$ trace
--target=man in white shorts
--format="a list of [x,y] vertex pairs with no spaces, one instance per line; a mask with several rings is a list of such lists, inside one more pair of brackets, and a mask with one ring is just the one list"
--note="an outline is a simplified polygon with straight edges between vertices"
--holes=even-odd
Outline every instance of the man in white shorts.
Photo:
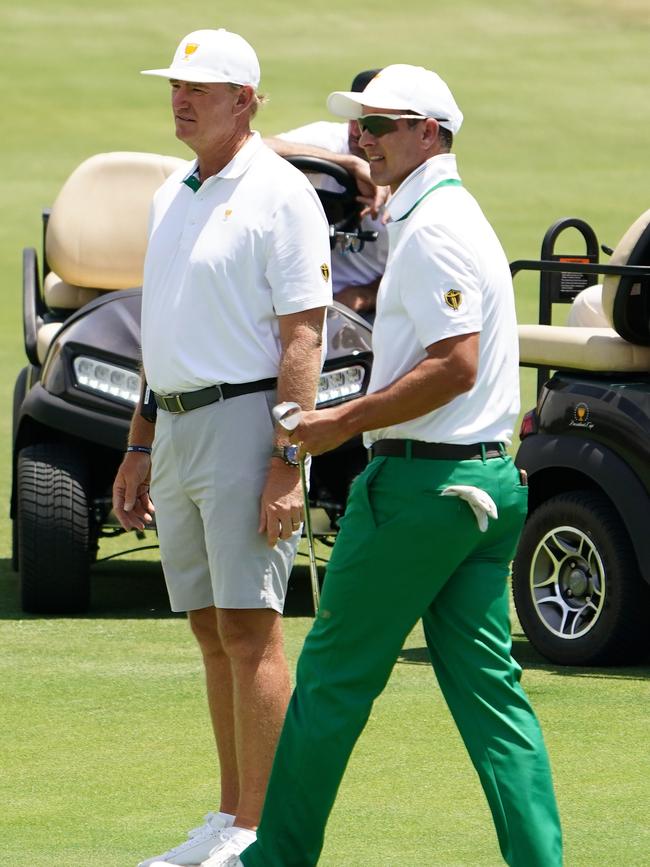
[[125,529],[141,529],[151,522],[154,502],[162,562],[173,611],[186,611],[205,664],[208,700],[219,758],[221,778],[220,807],[180,845],[141,864],[201,864],[224,842],[238,851],[254,839],[274,751],[291,687],[282,644],[281,613],[304,513],[296,451],[272,422],[271,409],[275,401],[290,400],[313,409],[322,360],[322,330],[331,294],[328,225],[318,198],[308,179],[266,147],[249,125],[258,105],[259,64],[253,48],[238,35],[222,30],[199,30],[182,39],[170,67],[144,73],[169,79],[176,134],[198,157],[167,179],[154,197],[144,275],[142,315],[143,370],[158,408],[155,424],[135,412],[126,453],[114,484],[114,509]]
[[[335,300],[366,317],[374,313],[378,286],[385,269],[388,252],[388,236],[383,218],[383,207],[389,192],[387,187],[379,186],[371,179],[366,154],[359,145],[360,130],[355,119],[345,123],[330,121],[317,121],[264,140],[267,144],[283,157],[302,155],[326,159],[348,170],[355,179],[359,190],[359,199],[367,211],[361,219],[361,230],[377,233],[377,241],[365,243],[360,251],[347,250],[337,245],[332,252],[332,281]],[[352,82],[351,91],[360,93],[380,69],[359,72]],[[338,184],[330,177],[324,176],[315,181],[317,188],[338,190]]]

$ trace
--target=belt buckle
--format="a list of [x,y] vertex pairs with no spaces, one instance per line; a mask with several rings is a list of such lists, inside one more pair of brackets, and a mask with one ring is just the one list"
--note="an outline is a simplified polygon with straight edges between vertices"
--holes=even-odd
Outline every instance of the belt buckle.
[[183,405],[180,394],[176,394],[165,397],[165,409],[172,414],[178,414],[183,413],[186,411]]

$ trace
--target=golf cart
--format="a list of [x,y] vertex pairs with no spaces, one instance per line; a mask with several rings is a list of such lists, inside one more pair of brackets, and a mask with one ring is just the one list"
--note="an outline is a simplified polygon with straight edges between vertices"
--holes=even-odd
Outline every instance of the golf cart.
[[[19,373],[14,387],[11,516],[13,523],[13,567],[19,572],[22,609],[34,613],[83,612],[90,606],[90,566],[96,557],[100,538],[123,533],[111,509],[111,485],[125,447],[130,418],[141,391],[139,371],[141,286],[149,207],[154,192],[184,161],[154,154],[122,152],[94,155],[74,170],[43,219],[42,281],[37,250],[28,247],[23,254],[23,306],[26,365]],[[371,329],[367,322],[343,305],[334,303],[327,311],[328,347],[318,395],[318,407],[329,406],[364,393],[369,379]],[[360,438],[313,460],[311,483],[312,526],[316,534],[332,534],[345,503],[349,483],[367,461]],[[346,171],[326,161],[299,157],[292,159],[302,171],[335,177],[340,187],[321,196],[330,224],[331,244],[342,243],[354,250],[374,239],[360,231],[356,184]]]
[[[584,221],[572,218],[557,221],[545,234],[540,261],[518,261],[511,264],[513,275],[523,271],[540,272],[540,325],[519,325],[521,363],[539,369],[537,406],[524,415],[516,464],[528,474],[529,512],[513,565],[513,597],[520,622],[531,643],[547,660],[564,665],[600,665],[631,661],[650,648],[648,627],[650,620],[650,506],[650,209],[631,226],[613,252],[609,264],[598,264],[599,244],[593,229]],[[551,325],[553,304],[572,301],[580,289],[596,283],[596,275],[602,275],[603,328]],[[567,229],[582,234],[586,252],[556,253],[556,247]]]

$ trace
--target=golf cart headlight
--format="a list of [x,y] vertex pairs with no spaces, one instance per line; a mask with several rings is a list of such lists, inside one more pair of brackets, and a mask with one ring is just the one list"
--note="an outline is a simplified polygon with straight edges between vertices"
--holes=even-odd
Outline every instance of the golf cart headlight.
[[114,398],[124,401],[134,405],[138,403],[141,385],[139,375],[131,370],[89,357],[83,356],[76,356],[73,362],[73,369],[77,385],[86,390],[100,394],[105,397]]
[[323,373],[320,378],[317,400],[317,406],[338,399],[346,399],[352,397],[361,392],[365,376],[365,368],[359,364],[353,366]]

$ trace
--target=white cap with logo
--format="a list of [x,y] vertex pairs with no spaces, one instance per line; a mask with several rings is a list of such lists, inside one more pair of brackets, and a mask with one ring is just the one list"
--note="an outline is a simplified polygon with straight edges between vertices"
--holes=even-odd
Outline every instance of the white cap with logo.
[[258,87],[260,78],[260,68],[258,59],[252,46],[239,35],[223,29],[213,30],[205,29],[192,32],[182,39],[175,53],[170,67],[163,69],[143,70],[142,74],[200,83],[228,83]]
[[415,113],[423,116],[437,119],[442,127],[449,129],[454,135],[460,128],[463,120],[463,116],[447,84],[434,72],[421,67],[404,64],[394,64],[384,68],[371,80],[362,92],[332,92],[327,99],[327,107],[333,114],[350,119],[354,119],[362,115],[362,106]]

